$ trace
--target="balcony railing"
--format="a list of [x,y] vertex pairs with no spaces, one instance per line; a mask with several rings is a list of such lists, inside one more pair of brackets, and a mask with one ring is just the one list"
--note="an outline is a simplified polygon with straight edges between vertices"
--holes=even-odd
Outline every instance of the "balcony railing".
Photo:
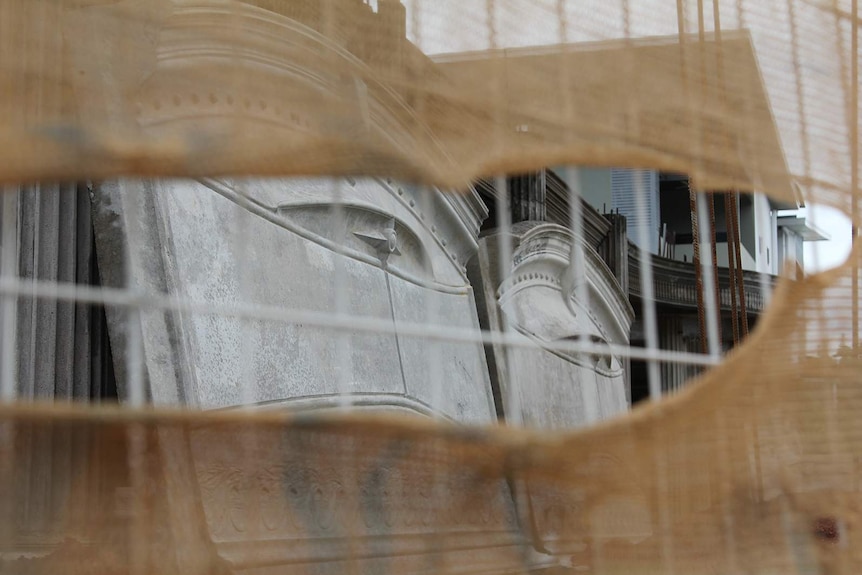
[[[694,264],[677,261],[653,255],[651,259],[654,282],[654,298],[657,303],[679,307],[697,308],[697,293],[695,269]],[[743,282],[747,312],[760,313],[765,309],[764,279],[768,278],[767,290],[774,288],[778,278],[771,275],[765,275],[755,272],[743,271]],[[629,245],[629,296],[634,297],[641,297],[640,265],[640,251],[635,245]],[[723,311],[731,311],[731,292],[728,268],[718,268],[720,298],[720,306]]]

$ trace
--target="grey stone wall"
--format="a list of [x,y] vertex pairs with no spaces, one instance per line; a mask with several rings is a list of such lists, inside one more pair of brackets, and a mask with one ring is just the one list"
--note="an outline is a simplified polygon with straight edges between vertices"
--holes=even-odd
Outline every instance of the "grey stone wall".
[[[298,322],[232,317],[217,314],[145,310],[140,319],[148,394],[156,404],[182,403],[208,409],[245,405],[323,407],[335,406],[346,391],[353,402],[441,415],[461,421],[489,422],[493,417],[490,387],[481,345],[433,343],[399,334],[399,325],[432,323],[478,331],[475,302],[463,265],[474,248],[478,221],[461,218],[464,210],[436,191],[394,187],[385,181],[334,182],[330,180],[172,181],[123,181],[104,183],[96,190],[96,229],[100,263],[112,284],[211,304],[230,306],[257,304],[290,312],[327,314],[338,310],[340,289],[345,307],[339,311],[352,318],[391,322],[395,333],[339,332]],[[111,333],[122,358],[127,348],[128,313],[117,309],[111,313]],[[390,231],[395,236],[392,253],[384,240]],[[118,359],[116,370],[124,374],[124,363]]]

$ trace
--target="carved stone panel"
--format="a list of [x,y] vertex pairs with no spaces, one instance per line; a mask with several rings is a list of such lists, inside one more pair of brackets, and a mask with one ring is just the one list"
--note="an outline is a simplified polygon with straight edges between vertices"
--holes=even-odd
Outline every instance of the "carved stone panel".
[[496,379],[504,412],[527,425],[550,428],[568,428],[586,425],[624,412],[627,408],[623,359],[611,353],[577,353],[553,348],[580,341],[595,344],[626,344],[633,311],[614,277],[591,247],[582,244],[582,277],[578,278],[571,264],[570,253],[577,241],[569,231],[559,225],[524,222],[513,226],[514,249],[511,274],[501,280],[497,236],[491,235],[480,240],[478,267],[484,305],[483,315],[491,329],[507,329],[510,336],[520,340],[524,345],[506,347],[501,345],[492,345]]
[[[476,244],[448,200],[437,191],[406,190],[375,180],[351,181],[265,180],[231,181],[160,180],[107,182],[96,190],[97,247],[111,286],[126,287],[131,278],[137,291],[173,295],[196,306],[193,312],[146,308],[141,315],[140,333],[149,392],[156,403],[183,403],[211,409],[247,404],[322,407],[333,405],[341,392],[351,393],[353,403],[397,406],[425,413],[434,411],[458,420],[487,421],[493,419],[487,370],[481,346],[406,339],[399,327],[424,323],[431,312],[440,324],[478,331],[475,305],[463,271],[454,261]],[[337,330],[301,320],[304,313],[324,319],[340,309],[358,325],[372,321],[394,331]],[[114,309],[111,335],[122,380],[130,341],[128,313]],[[432,381],[431,357],[439,359],[440,377]],[[338,185],[343,186],[343,202],[336,198]],[[253,312],[255,317],[242,317],[236,311]]]
[[498,477],[479,475],[462,467],[460,471],[446,466],[430,453],[427,459],[406,451],[406,444],[396,441],[369,449],[369,443],[343,436],[336,442],[323,440],[319,434],[284,434],[262,443],[260,434],[249,434],[246,444],[234,437],[219,440],[212,430],[200,430],[191,439],[207,524],[220,554],[237,569],[252,569],[259,573],[280,573],[289,565],[299,572],[338,573],[345,561],[365,567],[362,572],[376,572],[407,573],[440,570],[443,564],[458,565],[462,573],[484,572],[488,569],[536,565],[538,555],[533,553],[519,527],[509,487]]

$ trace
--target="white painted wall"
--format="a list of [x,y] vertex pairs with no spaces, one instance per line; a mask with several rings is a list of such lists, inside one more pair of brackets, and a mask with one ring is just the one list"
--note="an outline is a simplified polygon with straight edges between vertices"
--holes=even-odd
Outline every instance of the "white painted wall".
[[756,243],[754,256],[755,262],[755,271],[763,273],[777,273],[777,213],[772,210],[767,197],[763,194],[757,192],[754,196],[754,218]]

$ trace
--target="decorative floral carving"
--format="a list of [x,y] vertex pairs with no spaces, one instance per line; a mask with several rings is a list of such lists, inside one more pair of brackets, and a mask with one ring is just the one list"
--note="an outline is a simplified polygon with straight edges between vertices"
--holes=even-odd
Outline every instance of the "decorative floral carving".
[[[510,499],[502,482],[450,473],[438,475],[434,470],[403,466],[398,458],[383,464],[368,461],[356,466],[342,466],[306,457],[285,457],[282,465],[254,466],[255,458],[237,457],[243,465],[232,466],[217,462],[199,462],[198,473],[208,521],[216,540],[230,540],[256,533],[268,533],[284,536],[306,535],[310,537],[422,532],[454,529],[509,530],[515,525]],[[486,493],[488,497],[455,503],[457,493]],[[303,445],[295,453],[314,453],[314,447]],[[457,513],[439,513],[443,509],[458,509]],[[259,460],[272,461],[275,457],[263,456]],[[488,483],[477,490],[476,481]]]

